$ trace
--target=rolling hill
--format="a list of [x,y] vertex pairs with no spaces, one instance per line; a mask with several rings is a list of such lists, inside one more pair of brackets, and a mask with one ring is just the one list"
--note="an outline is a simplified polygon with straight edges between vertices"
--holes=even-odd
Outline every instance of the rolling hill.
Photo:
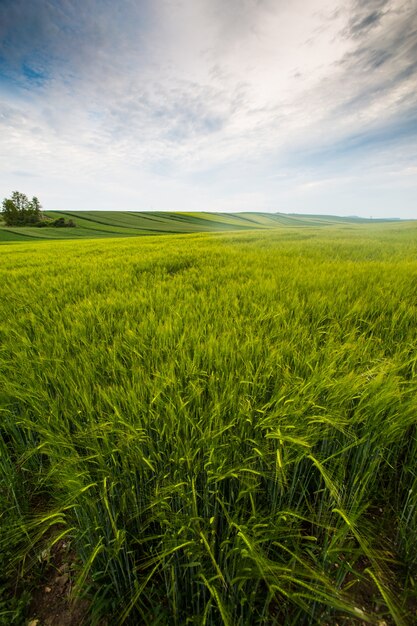
[[357,224],[389,220],[369,220],[361,218],[351,217],[297,215],[293,214],[245,212],[238,213],[180,212],[138,212],[116,211],[45,211],[47,216],[55,219],[61,217],[74,220],[78,228],[62,228],[6,227],[0,223],[0,242],[54,239],[69,239],[115,237],[186,233],[233,231],[268,229],[287,227],[323,227],[344,224]]

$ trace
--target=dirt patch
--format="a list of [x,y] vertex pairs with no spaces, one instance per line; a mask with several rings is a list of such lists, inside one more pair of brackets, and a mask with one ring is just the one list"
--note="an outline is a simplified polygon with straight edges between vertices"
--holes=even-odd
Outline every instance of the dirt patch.
[[72,594],[73,586],[73,573],[76,560],[75,554],[71,551],[69,543],[63,540],[58,542],[52,549],[44,554],[45,568],[39,587],[32,593],[32,600],[29,607],[29,617],[28,626],[82,626],[88,623],[89,602],[85,599],[73,598]]

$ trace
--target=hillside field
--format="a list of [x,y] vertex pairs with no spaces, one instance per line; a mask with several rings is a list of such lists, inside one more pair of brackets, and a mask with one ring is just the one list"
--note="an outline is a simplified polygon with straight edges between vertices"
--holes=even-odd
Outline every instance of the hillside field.
[[360,218],[346,218],[319,216],[293,215],[278,213],[254,213],[164,212],[88,211],[44,211],[45,215],[52,219],[62,218],[75,221],[77,228],[6,227],[0,221],[0,243],[12,241],[29,241],[45,239],[74,239],[120,237],[185,233],[236,231],[299,227],[326,227],[339,224],[365,224],[371,221]]
[[[417,623],[417,223],[313,222],[269,225],[259,216],[254,227],[217,218],[227,232],[197,233],[207,225],[187,220],[188,234],[169,235],[174,220],[149,214],[149,230],[145,232],[144,219],[124,213],[98,226],[98,213],[75,216],[77,241],[7,241],[0,253],[0,624],[49,624],[50,599],[57,587],[82,598],[79,621],[54,621],[67,625],[225,626],[410,625]],[[149,236],[82,240],[91,223],[103,237],[135,229]]]

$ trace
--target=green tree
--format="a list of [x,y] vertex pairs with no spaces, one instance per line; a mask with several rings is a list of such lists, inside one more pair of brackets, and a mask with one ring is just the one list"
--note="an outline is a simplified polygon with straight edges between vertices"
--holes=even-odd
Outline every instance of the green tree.
[[30,223],[39,223],[42,218],[41,208],[42,208],[38,198],[34,196],[31,201],[28,205],[26,210],[27,218]]
[[19,219],[19,214],[17,208],[14,203],[11,199],[4,199],[2,205],[2,216],[7,226],[11,226],[17,224]]
[[11,198],[4,198],[2,205],[2,216],[7,226],[13,226],[34,225],[39,223],[42,220],[41,205],[37,197],[34,196],[30,202],[26,195],[18,191],[14,191],[11,196]]

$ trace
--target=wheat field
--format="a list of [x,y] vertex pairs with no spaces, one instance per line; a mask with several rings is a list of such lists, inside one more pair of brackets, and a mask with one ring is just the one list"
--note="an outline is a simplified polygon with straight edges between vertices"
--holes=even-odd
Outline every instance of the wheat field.
[[0,623],[25,623],[31,593],[42,578],[43,558],[63,538],[75,554],[73,594],[88,598],[89,623],[165,625],[247,626],[336,624],[414,624],[417,619],[417,438],[417,226],[413,223],[393,223],[197,234],[122,239],[9,243],[0,248],[0,548]]

